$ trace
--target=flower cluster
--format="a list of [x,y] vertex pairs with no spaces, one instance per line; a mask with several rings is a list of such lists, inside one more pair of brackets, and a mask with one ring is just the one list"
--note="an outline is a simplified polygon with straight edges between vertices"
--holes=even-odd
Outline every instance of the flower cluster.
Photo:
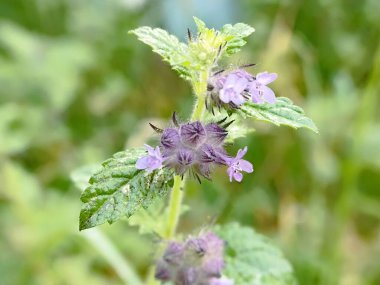
[[207,108],[213,110],[211,109],[215,106],[219,108],[224,104],[228,104],[231,108],[237,108],[250,98],[255,103],[260,104],[265,102],[270,103],[276,103],[276,98],[274,93],[267,85],[272,82],[277,78],[277,74],[265,72],[259,73],[255,76],[242,69],[238,69],[226,74],[224,71],[218,72],[209,78],[208,83],[208,95],[206,103]]
[[160,145],[154,148],[145,144],[148,154],[138,159],[136,164],[136,168],[141,169],[145,169],[150,172],[163,166],[171,168],[179,175],[183,175],[186,171],[190,170],[199,181],[199,175],[209,179],[213,167],[219,165],[224,165],[228,166],[227,172],[231,182],[234,179],[239,182],[243,179],[242,171],[250,173],[254,171],[251,163],[242,159],[247,151],[247,147],[239,151],[236,157],[229,156],[223,146],[225,138],[228,134],[227,127],[231,122],[225,123],[226,118],[216,123],[210,123],[204,124],[198,121],[187,123],[179,124],[174,113],[173,118],[174,126],[162,130],[153,126],[155,130],[161,133]]
[[159,280],[166,282],[170,281],[176,285],[190,284],[197,285],[233,285],[233,281],[226,278],[221,278],[224,261],[223,255],[224,251],[224,241],[222,240],[212,232],[208,232],[198,237],[191,237],[182,243],[173,241],[169,242],[162,257],[157,261],[155,278]]

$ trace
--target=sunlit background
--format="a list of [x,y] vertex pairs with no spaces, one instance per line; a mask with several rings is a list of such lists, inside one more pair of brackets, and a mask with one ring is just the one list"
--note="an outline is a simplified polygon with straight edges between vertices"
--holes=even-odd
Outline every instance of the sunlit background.
[[193,98],[189,85],[183,81],[156,55],[127,31],[142,25],[165,28],[185,41],[186,28],[195,29],[192,19],[193,14],[202,19],[211,27],[219,28],[226,23],[244,22],[256,28],[243,51],[228,60],[232,64],[256,63],[253,73],[266,70],[279,73],[279,79],[272,85],[277,95],[289,97],[304,109],[320,128],[320,134],[250,121],[247,126],[257,129],[248,138],[237,140],[231,149],[235,151],[245,145],[249,145],[248,159],[254,164],[255,173],[245,177],[243,183],[229,183],[224,168],[216,172],[212,182],[189,183],[185,202],[192,210],[184,214],[180,226],[182,233],[191,233],[203,226],[237,220],[273,238],[292,263],[300,285],[309,284],[380,285],[380,124],[379,118],[380,74],[380,0],[253,1],[150,0],[50,0],[2,0],[0,7],[0,284],[50,284],[125,284],[125,268],[133,267],[144,277],[153,256],[154,247],[149,236],[140,237],[137,229],[125,221],[99,227],[95,232],[78,232],[78,217],[80,209],[80,192],[70,179],[70,173],[84,165],[97,164],[126,147],[137,146],[155,139],[146,122],[152,121],[164,123],[175,109],[183,120],[189,115]]

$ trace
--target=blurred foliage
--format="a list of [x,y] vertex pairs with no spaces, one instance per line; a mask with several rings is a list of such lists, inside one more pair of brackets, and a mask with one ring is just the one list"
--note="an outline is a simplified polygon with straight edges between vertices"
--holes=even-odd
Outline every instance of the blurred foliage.
[[[83,165],[96,164],[128,146],[138,146],[152,138],[146,120],[162,125],[175,109],[183,118],[187,117],[191,107],[191,89],[170,68],[133,37],[126,34],[128,30],[144,25],[183,30],[182,39],[193,15],[203,18],[209,26],[223,22],[245,22],[257,29],[242,52],[231,60],[233,64],[257,62],[256,70],[278,72],[279,80],[272,86],[276,93],[290,98],[314,120],[320,131],[319,135],[283,127],[273,127],[259,122],[249,125],[257,130],[244,139],[239,139],[231,148],[237,149],[248,143],[250,150],[248,159],[254,163],[256,173],[246,177],[242,184],[229,184],[223,169],[217,172],[212,182],[201,183],[191,182],[186,193],[186,202],[193,210],[184,214],[180,227],[183,232],[189,233],[199,226],[236,220],[276,239],[294,266],[299,284],[324,284],[372,285],[380,283],[380,147],[379,99],[380,83],[380,24],[378,16],[380,2],[376,0],[354,1],[275,1],[223,1],[208,13],[185,5],[192,1],[178,1],[177,7],[185,17],[170,18],[173,12],[159,1],[129,0],[100,1],[66,0],[5,0],[0,3],[0,195],[0,266],[1,284],[123,284],[124,278],[110,257],[104,254],[102,242],[108,239],[140,274],[144,275],[153,257],[154,244],[148,236],[140,237],[137,228],[122,222],[98,229],[105,239],[92,239],[85,233],[79,233],[77,217],[80,209],[80,192],[70,183],[70,172]],[[228,19],[220,19],[227,11],[231,11]]]

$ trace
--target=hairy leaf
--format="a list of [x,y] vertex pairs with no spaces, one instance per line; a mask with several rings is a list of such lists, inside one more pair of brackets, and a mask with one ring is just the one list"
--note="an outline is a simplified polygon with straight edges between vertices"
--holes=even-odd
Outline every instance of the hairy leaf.
[[247,227],[243,227],[236,223],[216,227],[216,232],[219,237],[226,241],[225,259],[226,265],[223,274],[234,281],[234,285],[296,285],[291,265],[284,257],[281,251],[273,245],[271,241],[266,237],[256,233],[253,229]]
[[243,38],[247,37],[252,34],[255,30],[254,28],[246,24],[242,23],[238,23],[234,25],[228,24],[223,27],[221,31],[221,34],[225,36],[226,46],[226,51],[228,55],[230,55],[240,51],[241,47],[245,45],[246,43],[245,39]]
[[135,164],[138,158],[145,154],[144,149],[131,149],[117,153],[114,156],[103,163],[103,167],[90,178],[90,185],[82,194],[81,199],[83,204],[80,215],[80,230],[90,228],[102,224],[106,222],[111,223],[125,216],[128,217],[132,215],[140,208],[146,208],[156,200],[166,195],[173,184],[173,175],[172,171],[165,168],[153,172],[149,174],[145,171],[139,170],[135,168]]
[[281,125],[287,125],[294,128],[306,128],[318,133],[318,129],[314,123],[310,118],[306,117],[303,110],[299,107],[293,104],[293,103],[290,99],[283,97],[279,97],[275,104],[263,103],[265,104],[256,104],[248,100],[245,104],[241,106],[238,112],[244,117],[254,117],[254,118],[272,123],[278,126]]
[[164,30],[159,28],[153,28],[145,26],[129,31],[130,34],[135,34],[139,40],[152,47],[153,51],[157,53],[166,61],[171,65],[174,70],[178,71],[180,75],[186,79],[190,79],[190,71],[187,67],[190,63],[188,53],[188,49],[187,45],[179,41],[178,38]]

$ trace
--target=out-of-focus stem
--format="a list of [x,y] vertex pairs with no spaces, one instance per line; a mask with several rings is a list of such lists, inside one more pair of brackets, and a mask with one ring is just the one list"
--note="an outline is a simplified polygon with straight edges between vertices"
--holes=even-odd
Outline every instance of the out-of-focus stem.
[[111,264],[115,271],[123,281],[125,285],[126,284],[143,285],[142,281],[138,277],[131,265],[118,251],[110,241],[100,230],[93,228],[94,229],[89,229],[81,233],[81,235],[91,242],[95,248],[99,250],[99,252],[103,254],[104,258]]
[[379,83],[378,79],[380,76],[380,45],[376,53],[374,60],[373,68],[368,80],[365,90],[360,102],[356,119],[354,125],[351,151],[351,155],[347,157],[343,164],[342,185],[340,195],[338,198],[334,211],[335,220],[334,227],[329,235],[331,238],[327,247],[327,252],[330,257],[336,264],[340,264],[340,244],[342,244],[342,238],[351,214],[351,210],[356,193],[358,180],[361,168],[355,157],[361,149],[367,128],[375,113],[378,94]]

